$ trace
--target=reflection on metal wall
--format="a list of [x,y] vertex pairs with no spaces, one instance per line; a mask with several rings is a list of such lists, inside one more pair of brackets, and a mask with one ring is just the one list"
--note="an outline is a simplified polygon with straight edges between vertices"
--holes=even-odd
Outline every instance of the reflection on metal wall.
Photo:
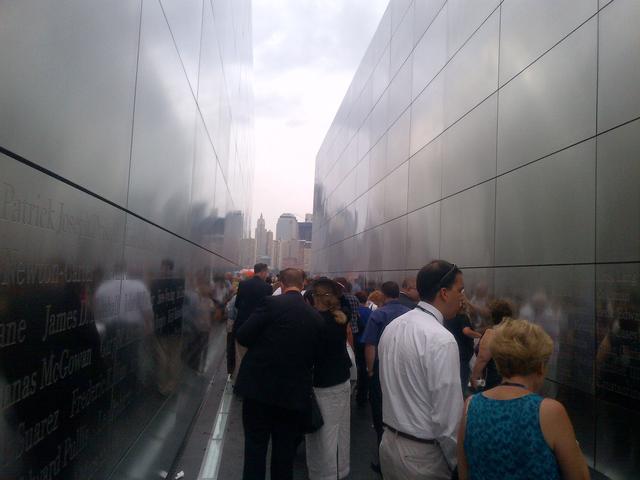
[[251,71],[252,67],[251,0],[204,0],[70,1],[50,3],[29,0],[0,3],[0,336],[0,478],[151,479],[170,468],[202,400],[210,376],[224,356],[225,328],[216,319],[214,301],[223,299],[229,288],[223,273],[237,269],[237,242],[249,225],[253,168]]
[[542,325],[555,338],[555,352],[549,371],[548,393],[567,404],[584,451],[593,467],[613,478],[636,478],[640,468],[640,278],[640,83],[640,3],[632,0],[549,1],[531,0],[392,0],[383,18],[317,156],[314,204],[313,272],[346,275],[361,287],[409,276],[431,259],[444,258],[464,267],[468,295],[478,301],[486,295],[511,298],[521,315]]

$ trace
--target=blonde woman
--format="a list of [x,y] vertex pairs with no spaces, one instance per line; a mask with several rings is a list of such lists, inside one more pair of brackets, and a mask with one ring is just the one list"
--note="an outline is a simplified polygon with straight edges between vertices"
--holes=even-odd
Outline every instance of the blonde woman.
[[346,346],[348,321],[345,313],[340,310],[340,286],[326,277],[315,281],[312,287],[314,306],[319,312],[323,320],[321,335],[319,359],[314,369],[314,392],[323,418],[324,424],[319,430],[306,436],[306,456],[310,480],[340,479],[346,477],[350,470],[350,371],[351,363]]
[[552,399],[544,399],[536,393],[541,389],[544,381],[547,365],[553,349],[553,341],[542,328],[525,320],[506,319],[495,329],[490,350],[502,379],[501,384],[482,393],[474,395],[467,400],[458,435],[458,463],[460,479],[560,479],[580,480],[589,478],[588,467],[577,443],[571,422],[563,405]]

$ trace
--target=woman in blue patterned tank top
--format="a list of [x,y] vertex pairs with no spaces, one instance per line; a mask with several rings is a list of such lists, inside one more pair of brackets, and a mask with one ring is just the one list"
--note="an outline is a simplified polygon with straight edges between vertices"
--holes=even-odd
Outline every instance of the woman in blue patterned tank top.
[[544,399],[535,393],[541,389],[544,381],[546,366],[553,349],[553,342],[547,333],[541,328],[524,320],[505,319],[496,329],[490,350],[503,381],[499,386],[468,398],[458,435],[458,466],[460,479],[482,480],[561,479],[580,480],[589,478],[588,468],[576,439],[571,422],[562,404],[552,399]]

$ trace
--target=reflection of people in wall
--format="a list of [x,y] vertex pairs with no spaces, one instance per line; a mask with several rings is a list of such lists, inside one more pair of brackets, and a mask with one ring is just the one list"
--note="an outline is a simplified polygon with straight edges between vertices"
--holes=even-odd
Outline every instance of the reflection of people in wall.
[[558,317],[553,310],[547,294],[544,290],[540,290],[533,294],[529,301],[520,308],[519,316],[542,327],[546,333],[548,333],[554,341],[553,348],[553,353],[549,361],[547,369],[547,373],[550,378],[557,379],[557,356],[559,348],[559,342],[558,342],[560,331]]
[[628,289],[622,289],[615,294],[608,297],[607,305],[600,314],[608,317],[608,324],[605,335],[598,347],[596,358],[597,363],[598,383],[605,397],[616,402],[631,403],[632,398],[637,406],[637,400],[640,396],[640,348],[640,319],[637,313],[640,309],[640,291]]
[[136,389],[150,382],[153,369],[151,364],[145,354],[145,339],[152,337],[153,327],[153,313],[149,291],[143,281],[127,277],[125,264],[119,264],[115,267],[113,277],[106,280],[96,289],[93,298],[93,304],[96,327],[100,335],[102,354],[107,355],[118,350],[117,358],[119,371],[132,376],[132,383]]
[[486,282],[483,281],[478,283],[471,299],[466,301],[467,312],[470,318],[471,323],[474,330],[482,333],[487,326],[487,324],[490,319],[490,311],[488,307],[490,299],[488,293],[488,286]]
[[190,281],[185,294],[183,309],[183,346],[182,357],[186,365],[194,371],[202,373],[206,368],[206,358],[208,350],[209,340],[214,304],[211,298],[211,289],[205,271],[198,271],[195,277],[195,282]]
[[170,259],[162,259],[159,278],[151,283],[151,296],[153,300],[154,322],[154,331],[157,341],[155,355],[156,363],[156,378],[158,390],[163,394],[168,395],[174,392],[179,382],[182,365],[181,359],[182,343],[182,317],[184,298],[184,279],[176,277],[174,270],[174,262]]

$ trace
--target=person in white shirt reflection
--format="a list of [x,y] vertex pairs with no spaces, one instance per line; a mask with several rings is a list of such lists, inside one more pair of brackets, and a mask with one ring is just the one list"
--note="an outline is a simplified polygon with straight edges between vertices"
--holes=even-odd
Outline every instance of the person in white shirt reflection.
[[454,317],[461,308],[464,288],[463,275],[457,266],[443,260],[434,260],[419,270],[416,281],[420,301],[415,309],[400,316],[387,326],[379,342],[380,377],[383,395],[383,420],[385,429],[380,446],[380,458],[382,473],[385,480],[449,479],[456,464],[456,432],[463,406],[459,370],[459,354],[455,338],[443,325],[443,321]]

